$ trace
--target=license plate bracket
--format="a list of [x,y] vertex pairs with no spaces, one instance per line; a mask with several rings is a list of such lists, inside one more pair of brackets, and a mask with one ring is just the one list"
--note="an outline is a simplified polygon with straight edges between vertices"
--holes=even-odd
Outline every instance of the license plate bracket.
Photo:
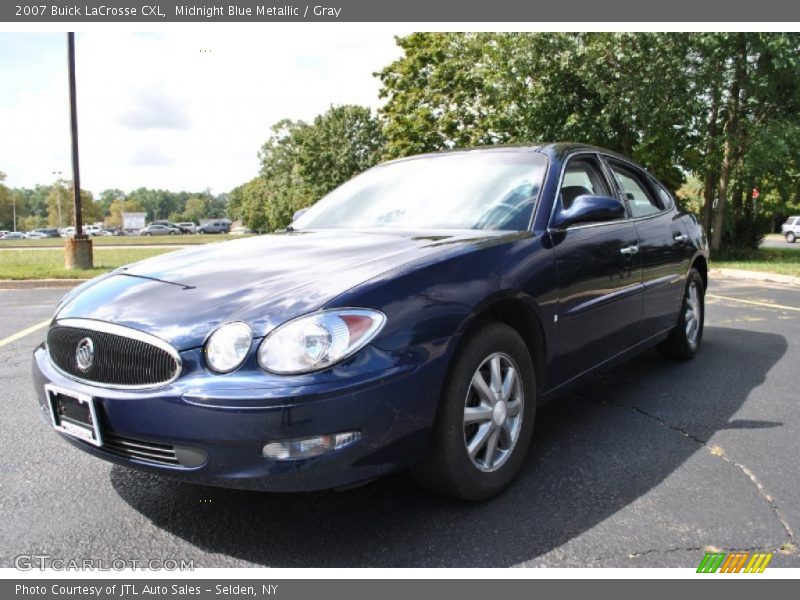
[[50,384],[44,386],[52,424],[55,429],[70,436],[99,447],[103,444],[94,400],[91,396]]

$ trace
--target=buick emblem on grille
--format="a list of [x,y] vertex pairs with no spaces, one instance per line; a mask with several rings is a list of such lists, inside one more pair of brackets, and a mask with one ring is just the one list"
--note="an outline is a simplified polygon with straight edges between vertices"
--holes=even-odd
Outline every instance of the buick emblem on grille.
[[85,337],[78,342],[76,349],[75,356],[77,367],[84,372],[88,372],[92,366],[94,358],[94,344],[90,337]]

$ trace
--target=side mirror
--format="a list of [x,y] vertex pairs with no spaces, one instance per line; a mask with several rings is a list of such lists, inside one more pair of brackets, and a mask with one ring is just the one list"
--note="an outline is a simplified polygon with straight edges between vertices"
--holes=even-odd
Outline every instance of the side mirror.
[[591,195],[582,195],[577,197],[569,208],[559,210],[554,220],[554,227],[558,229],[565,229],[572,225],[583,223],[605,222],[623,219],[625,215],[625,208],[622,202],[615,198]]
[[294,213],[292,220],[293,221],[295,221],[308,211],[309,206],[304,208],[300,209]]

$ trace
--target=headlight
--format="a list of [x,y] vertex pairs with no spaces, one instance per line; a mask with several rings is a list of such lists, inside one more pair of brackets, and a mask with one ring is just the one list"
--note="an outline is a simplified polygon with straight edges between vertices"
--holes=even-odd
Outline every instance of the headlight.
[[204,350],[206,362],[210,369],[219,373],[227,373],[237,368],[246,358],[252,343],[252,334],[248,325],[242,322],[234,322],[221,326],[207,339]]
[[385,323],[386,318],[381,312],[365,309],[334,309],[316,313],[295,319],[276,328],[263,341],[259,349],[258,356],[259,363],[262,368],[275,374],[298,374],[324,369],[349,357],[362,348],[374,338]]

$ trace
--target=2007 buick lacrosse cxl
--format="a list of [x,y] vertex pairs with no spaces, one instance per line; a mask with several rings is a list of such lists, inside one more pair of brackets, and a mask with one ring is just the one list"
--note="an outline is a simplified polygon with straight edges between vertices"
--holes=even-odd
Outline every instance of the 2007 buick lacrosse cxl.
[[572,143],[531,147],[479,149],[413,157],[380,165],[343,184],[297,218],[286,232],[184,250],[123,267],[80,286],[61,300],[44,343],[34,353],[34,380],[42,410],[57,431],[77,447],[112,462],[211,485],[280,491],[297,491],[350,486],[408,466],[431,489],[460,498],[481,500],[501,491],[521,468],[531,441],[536,409],[575,383],[656,344],[665,356],[688,360],[698,351],[702,339],[707,265],[706,239],[695,218],[679,209],[663,185],[625,157],[597,148]]

